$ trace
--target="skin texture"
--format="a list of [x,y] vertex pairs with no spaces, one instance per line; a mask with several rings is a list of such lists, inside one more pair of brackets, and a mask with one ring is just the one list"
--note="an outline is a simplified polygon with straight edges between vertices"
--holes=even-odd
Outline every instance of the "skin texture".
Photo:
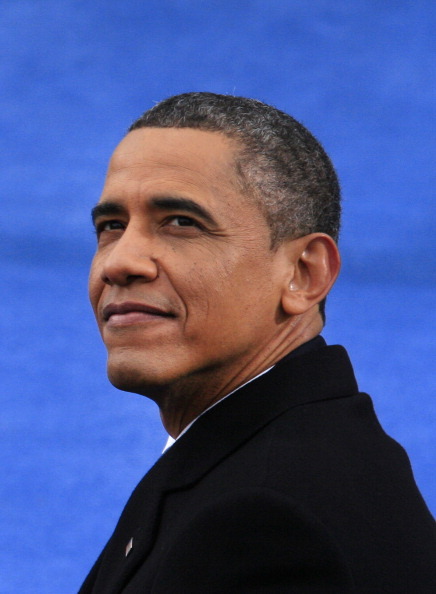
[[98,243],[90,274],[90,298],[102,336],[108,351],[108,373],[110,381],[118,388],[146,395],[158,403],[165,428],[174,437],[207,407],[275,363],[286,354],[319,333],[322,324],[317,305],[328,292],[339,271],[339,255],[334,241],[324,234],[316,233],[285,242],[272,251],[270,229],[255,202],[241,192],[233,164],[238,144],[220,133],[190,129],[160,128],[142,128],[131,132],[122,140],[111,159],[105,184],[99,204],[94,211]]

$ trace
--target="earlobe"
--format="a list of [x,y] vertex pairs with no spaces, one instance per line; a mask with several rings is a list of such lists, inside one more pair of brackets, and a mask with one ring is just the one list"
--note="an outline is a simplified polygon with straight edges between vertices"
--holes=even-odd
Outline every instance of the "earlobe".
[[282,309],[289,315],[299,315],[304,313],[316,304],[322,301],[331,288],[339,273],[340,265],[340,258],[337,246],[331,237],[322,233],[314,233],[288,242],[289,270],[292,278],[288,278],[282,294]]

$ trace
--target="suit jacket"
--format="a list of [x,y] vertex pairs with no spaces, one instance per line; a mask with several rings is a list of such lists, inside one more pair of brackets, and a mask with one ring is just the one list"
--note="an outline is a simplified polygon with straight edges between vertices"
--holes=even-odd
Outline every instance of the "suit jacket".
[[286,359],[268,373],[251,382],[201,416],[186,433],[158,460],[132,493],[113,535],[82,586],[80,594],[117,594],[330,593],[393,593],[428,594],[436,591],[435,560],[435,524],[418,491],[405,450],[384,433],[375,415],[369,395],[359,393],[348,356],[341,346],[323,346],[317,350]]

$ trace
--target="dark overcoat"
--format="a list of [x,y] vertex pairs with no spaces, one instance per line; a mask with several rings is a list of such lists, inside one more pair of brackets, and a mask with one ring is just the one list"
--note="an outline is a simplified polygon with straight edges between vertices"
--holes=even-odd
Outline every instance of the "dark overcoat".
[[385,434],[376,417],[370,397],[359,392],[346,351],[341,346],[326,346],[320,337],[310,352],[288,357],[263,376],[251,382],[206,412],[156,463],[133,492],[113,534],[82,587],[81,594],[135,594],[352,593],[429,594],[436,591],[436,547],[435,524],[415,484],[408,458],[402,447]]

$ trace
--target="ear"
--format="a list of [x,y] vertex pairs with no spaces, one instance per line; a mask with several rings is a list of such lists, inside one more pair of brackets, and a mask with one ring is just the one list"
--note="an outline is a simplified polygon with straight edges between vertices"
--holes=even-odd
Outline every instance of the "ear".
[[281,305],[287,315],[297,315],[305,313],[314,305],[322,301],[333,285],[339,273],[340,267],[340,257],[336,242],[329,236],[322,233],[313,233],[294,240],[290,240],[284,247],[287,252],[289,267],[289,273],[282,291]]

